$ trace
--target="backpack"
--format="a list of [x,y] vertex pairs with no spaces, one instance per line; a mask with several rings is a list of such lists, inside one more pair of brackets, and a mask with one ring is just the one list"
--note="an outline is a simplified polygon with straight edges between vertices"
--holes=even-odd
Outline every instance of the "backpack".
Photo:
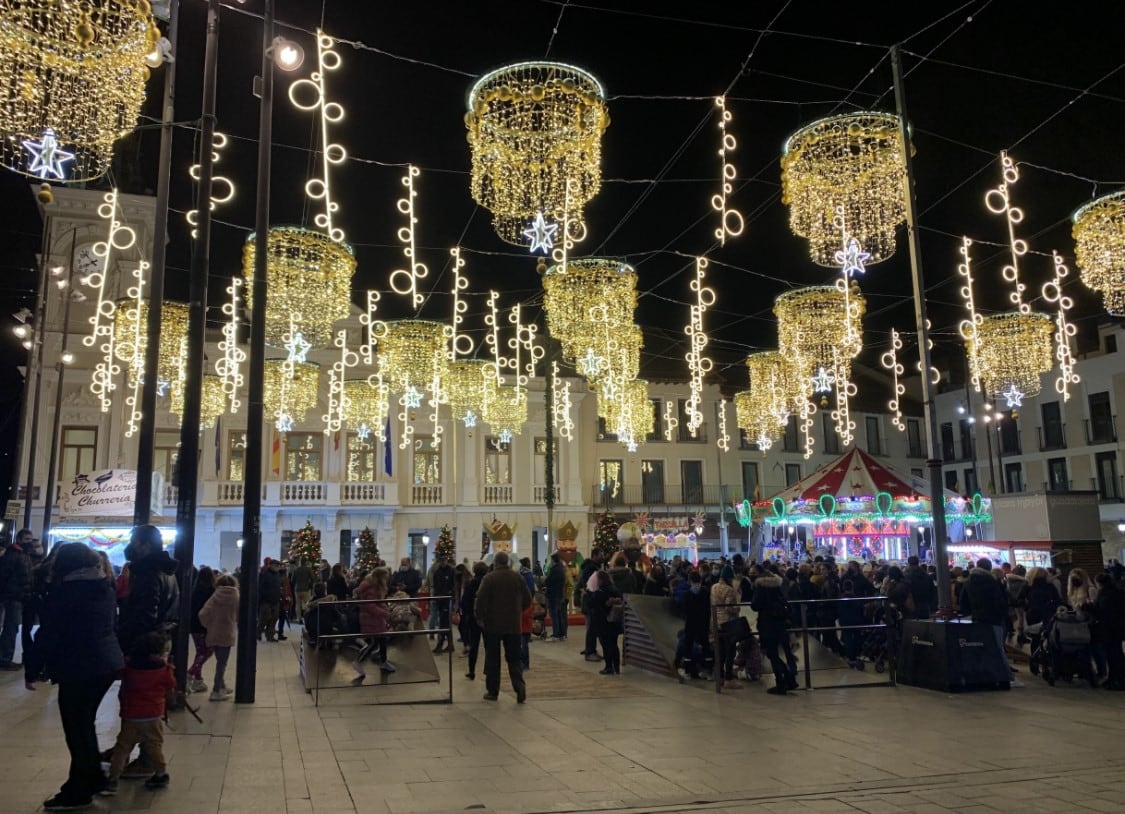
[[407,602],[399,602],[391,604],[389,612],[389,621],[393,630],[408,630],[412,626],[414,618],[413,608],[415,603]]

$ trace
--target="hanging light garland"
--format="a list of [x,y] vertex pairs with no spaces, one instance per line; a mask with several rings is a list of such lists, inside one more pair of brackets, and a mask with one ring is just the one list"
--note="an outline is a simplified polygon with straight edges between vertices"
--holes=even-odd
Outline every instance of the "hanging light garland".
[[418,282],[428,276],[428,266],[418,261],[415,245],[415,228],[418,221],[415,215],[415,198],[417,194],[414,188],[414,179],[420,175],[420,170],[413,165],[408,165],[407,172],[401,180],[407,191],[405,197],[398,200],[396,205],[399,211],[406,216],[407,224],[399,229],[397,235],[403,246],[403,252],[408,268],[391,271],[389,283],[392,290],[401,295],[410,297],[412,308],[419,309],[424,302],[424,295],[419,291]]
[[[304,338],[315,347],[328,347],[332,340],[332,323],[347,318],[350,314],[351,279],[356,269],[355,254],[349,245],[333,240],[325,234],[292,226],[271,227],[267,237],[267,302],[265,308],[266,343],[278,347],[283,346],[294,325]],[[252,277],[255,261],[255,236],[250,233],[244,246],[243,255],[244,277]],[[253,301],[253,286],[246,289],[247,307],[253,311],[256,307]]]
[[696,296],[696,302],[689,307],[689,322],[683,329],[689,340],[690,348],[685,356],[690,376],[690,395],[686,405],[687,426],[693,438],[704,421],[701,409],[703,377],[713,369],[713,362],[704,352],[708,343],[708,338],[704,330],[703,315],[716,299],[714,290],[704,284],[706,268],[709,264],[705,257],[697,257],[695,263],[695,275],[689,286]]
[[115,303],[107,297],[106,280],[115,258],[113,253],[127,250],[136,244],[136,233],[132,228],[123,224],[119,218],[118,205],[118,193],[115,187],[103,196],[103,203],[98,206],[98,215],[108,223],[107,240],[96,242],[91,248],[92,254],[100,260],[99,268],[82,278],[81,283],[95,290],[96,297],[93,315],[89,319],[92,329],[90,334],[83,337],[83,344],[87,347],[97,349],[102,355],[92,372],[91,392],[98,398],[101,412],[108,413],[112,404],[110,396],[116,388],[116,377],[121,369],[115,360],[114,343],[115,336],[114,327]]
[[1020,277],[1019,261],[1028,251],[1028,242],[1016,236],[1015,226],[1023,221],[1024,211],[1012,204],[1011,188],[1019,179],[1018,169],[1006,152],[1000,152],[1002,182],[985,194],[985,204],[989,211],[1004,216],[1009,238],[1010,261],[1002,269],[1003,278],[1013,286],[1008,297],[1017,310],[983,317],[975,329],[979,370],[978,377],[985,395],[992,397],[1003,397],[1009,408],[1020,407],[1024,398],[1040,393],[1040,375],[1051,370],[1054,356],[1052,320],[1043,313],[1033,312],[1023,296],[1026,288]]
[[[158,352],[157,391],[159,395],[182,388],[186,377],[189,305],[181,302],[165,301],[162,306],[161,329]],[[148,302],[131,297],[115,302],[113,322],[115,357],[126,365],[131,381],[143,383],[147,342]]]
[[[128,416],[126,422],[125,437],[131,437],[139,430],[142,416],[141,405],[141,395],[143,367],[143,349],[147,336],[142,338],[143,324],[139,317],[139,308],[144,302],[143,292],[145,279],[149,264],[142,260],[132,272],[135,282],[127,291],[127,298],[115,303],[114,326],[115,353],[120,360],[126,362],[130,372],[129,391],[126,401]],[[118,332],[118,322],[126,315],[122,310],[126,308],[133,321],[132,330]],[[132,334],[124,336],[120,334]]]
[[339,69],[342,63],[341,56],[334,50],[335,40],[318,28],[316,32],[318,51],[318,70],[313,72],[309,78],[298,79],[289,86],[289,98],[293,105],[303,111],[319,113],[319,119],[322,150],[322,177],[306,181],[305,190],[309,198],[323,203],[323,211],[315,215],[314,222],[333,242],[344,242],[345,236],[344,231],[334,224],[334,217],[339,210],[339,204],[332,198],[330,180],[330,167],[344,163],[348,154],[343,145],[330,141],[329,125],[339,123],[344,119],[345,111],[339,103],[328,100],[326,82],[328,74]]
[[718,412],[719,434],[717,440],[717,445],[720,450],[726,452],[730,451],[730,436],[728,431],[727,418],[727,401],[724,399],[719,401],[718,408]]
[[735,137],[726,130],[733,116],[726,107],[726,97],[720,94],[714,101],[719,112],[718,125],[720,136],[720,146],[718,153],[720,160],[720,192],[712,196],[712,207],[719,215],[719,224],[714,233],[721,245],[725,245],[726,238],[739,236],[743,232],[745,224],[742,214],[736,209],[728,207],[728,199],[733,190],[733,182],[737,174],[736,169],[727,157],[738,147]]
[[114,143],[134,127],[145,96],[144,85],[150,72],[143,61],[161,39],[148,3],[137,0],[85,0],[79,4],[51,0],[0,0],[0,39],[4,59],[0,59],[0,86],[4,92],[0,111],[0,163],[18,173],[44,179],[82,181],[97,178],[109,169]]
[[839,245],[838,232],[835,222],[837,207],[842,207],[848,231],[870,255],[869,262],[878,263],[890,257],[895,251],[895,230],[905,219],[906,176],[898,116],[875,112],[855,112],[818,120],[793,133],[787,141],[781,161],[783,202],[790,206],[790,226],[793,233],[810,240],[810,258],[819,265],[832,266]]
[[[230,202],[235,194],[235,188],[232,180],[226,176],[214,174],[212,178],[212,183],[209,201],[209,208],[213,213],[218,206]],[[226,135],[219,132],[214,132],[212,142],[212,160],[216,165],[229,141]],[[185,219],[191,227],[191,236],[194,240],[197,236],[198,216],[198,209],[190,209],[185,214]],[[189,174],[193,181],[199,182],[200,164],[192,164],[189,170]]]
[[803,383],[794,375],[789,362],[777,351],[762,351],[747,356],[745,361],[749,378],[749,389],[736,394],[734,401],[737,426],[763,451],[768,450],[776,440],[780,438],[788,421],[790,413],[808,401]]
[[265,360],[264,367],[263,401],[265,412],[275,419],[275,426],[279,432],[289,432],[297,422],[303,421],[308,411],[314,408],[318,402],[320,379],[320,366],[310,362],[297,362],[286,359]]
[[1072,235],[1075,241],[1076,260],[1084,284],[1102,295],[1106,310],[1113,316],[1125,316],[1125,190],[1095,199],[1074,212]]
[[655,419],[652,404],[648,397],[648,382],[641,379],[635,379],[625,383],[621,389],[610,398],[599,397],[599,412],[605,420],[606,425],[610,432],[617,435],[619,442],[631,452],[636,452],[639,443],[645,440],[653,433]]
[[551,383],[553,388],[552,415],[552,424],[555,431],[562,439],[569,441],[573,440],[574,423],[571,417],[572,403],[570,382],[560,376],[558,361],[552,361],[552,379]]
[[666,441],[670,442],[674,440],[679,424],[679,420],[676,414],[676,407],[672,400],[668,400],[665,404],[665,411],[663,417],[664,433],[664,437]]
[[1076,364],[1070,345],[1071,338],[1077,334],[1077,328],[1067,317],[1067,313],[1073,306],[1073,299],[1062,292],[1064,280],[1070,273],[1058,251],[1052,251],[1054,270],[1053,280],[1043,284],[1041,292],[1045,301],[1056,304],[1055,357],[1059,365],[1059,375],[1056,379],[1055,389],[1063,398],[1064,403],[1070,400],[1070,385],[1080,383],[1080,377],[1075,368]]
[[339,356],[329,370],[329,381],[327,411],[322,418],[325,424],[325,434],[339,432],[348,412],[347,394],[344,389],[347,371],[359,364],[359,355],[348,347],[348,334],[346,329],[342,329],[337,332],[333,346],[339,350]]
[[904,373],[904,366],[898,360],[898,353],[904,345],[896,328],[891,328],[891,349],[885,352],[880,356],[881,365],[891,372],[893,385],[893,394],[888,403],[892,424],[900,431],[905,431],[906,427],[903,421],[900,400],[905,393],[905,386],[900,382],[900,378]]
[[516,245],[538,244],[547,220],[562,221],[568,182],[572,183],[571,220],[582,222],[581,209],[600,190],[601,135],[610,122],[601,83],[583,69],[554,62],[520,62],[486,74],[471,88],[465,120],[472,157],[470,188],[473,199],[492,213],[494,230],[503,241]]
[[965,283],[960,289],[961,296],[965,302],[969,317],[959,323],[959,333],[965,341],[969,364],[970,382],[977,392],[981,391],[980,337],[978,332],[984,317],[976,310],[973,288],[972,258],[970,253],[973,241],[965,235],[959,251],[963,259],[958,266],[958,273],[965,279]]
[[381,337],[385,332],[385,323],[379,320],[376,316],[378,304],[382,296],[377,290],[366,290],[366,309],[358,318],[363,329],[364,339],[360,346],[360,354],[364,364],[369,367],[375,364],[376,360],[375,354],[378,342]]
[[222,307],[222,312],[225,318],[222,329],[222,338],[218,344],[218,349],[222,355],[215,361],[215,371],[219,375],[229,402],[230,414],[237,414],[241,406],[239,392],[245,381],[241,366],[247,359],[246,351],[238,344],[240,317],[239,305],[242,300],[241,294],[244,284],[242,277],[234,276],[226,290],[231,297]]
[[833,377],[835,382],[836,404],[831,414],[837,434],[844,446],[850,446],[853,440],[856,425],[850,414],[850,399],[857,394],[857,387],[851,379],[851,358],[858,354],[862,346],[860,323],[863,311],[860,300],[852,294],[858,293],[858,284],[852,281],[853,276],[864,272],[863,262],[869,258],[856,239],[849,234],[845,221],[845,212],[843,206],[837,206],[835,222],[839,231],[842,248],[833,258],[841,265],[841,275],[836,281],[836,287],[843,297],[844,342],[833,348]]

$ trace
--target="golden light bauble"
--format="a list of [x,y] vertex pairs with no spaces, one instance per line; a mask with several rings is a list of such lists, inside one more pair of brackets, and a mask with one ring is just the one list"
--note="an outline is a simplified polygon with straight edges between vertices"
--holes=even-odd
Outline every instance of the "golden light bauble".
[[1024,396],[1033,396],[1041,392],[1040,376],[1052,369],[1054,362],[1054,323],[1051,317],[1040,313],[1008,312],[984,317],[977,327],[976,340],[977,344],[978,374],[985,394],[991,397],[1001,396],[1013,388]]
[[462,359],[450,363],[443,385],[443,391],[455,420],[463,421],[471,414],[479,418],[482,414],[487,382],[486,371],[491,363],[477,359]]
[[314,408],[318,403],[320,380],[320,368],[318,364],[297,362],[289,363],[285,360],[265,360],[263,399],[266,416],[277,417],[285,414],[298,422],[304,419],[308,411]]
[[561,341],[564,359],[572,363],[583,356],[590,343],[602,349],[608,336],[618,334],[632,324],[637,301],[637,274],[631,266],[621,261],[603,258],[582,258],[550,266],[543,275],[544,301],[551,336]]
[[[147,344],[148,303],[128,298],[116,301],[114,316],[114,356],[127,365],[130,376],[137,380],[143,377]],[[187,354],[189,304],[173,301],[165,301],[162,306],[157,376],[159,381],[166,383],[174,388],[180,385],[184,379]]]
[[[835,286],[816,286],[788,291],[776,298],[773,311],[778,321],[779,354],[789,363],[793,374],[806,380],[816,374],[821,367],[831,370],[838,365],[849,371],[851,362],[862,349],[859,324],[865,311],[865,300],[854,286],[847,295]],[[845,318],[846,310],[851,307],[854,331],[849,334]]]
[[439,392],[448,369],[448,340],[444,324],[423,320],[399,320],[385,323],[385,331],[379,339],[377,351],[380,369],[384,380],[393,392],[403,392],[412,387],[418,390],[433,390],[436,386]]

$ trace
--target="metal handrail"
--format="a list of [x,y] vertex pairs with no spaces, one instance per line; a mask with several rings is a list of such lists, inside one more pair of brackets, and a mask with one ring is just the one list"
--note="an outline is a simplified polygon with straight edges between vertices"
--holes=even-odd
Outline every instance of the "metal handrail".
[[[447,650],[448,674],[448,696],[443,700],[413,700],[397,702],[385,702],[392,704],[453,703],[453,633],[457,630],[451,625],[447,628],[427,628],[396,631],[391,629],[378,634],[346,633],[335,633],[319,634],[321,623],[320,614],[321,608],[328,605],[337,606],[357,606],[380,603],[384,604],[410,602],[446,602],[449,607],[450,619],[452,619],[453,603],[453,595],[421,598],[411,597],[372,599],[351,599],[341,600],[323,599],[316,602],[318,636],[314,637],[318,645],[311,648],[313,653],[317,652],[321,640],[352,640],[366,636],[411,637],[412,636],[448,633],[451,647]],[[312,689],[315,707],[319,707],[320,677],[320,669],[319,658],[314,658],[315,666],[315,683]],[[302,625],[302,647],[310,642],[310,638]],[[403,685],[431,682],[427,681],[402,681],[397,683]],[[310,666],[306,657],[305,670]],[[345,687],[332,687],[332,689],[348,689]]]
[[[810,660],[809,633],[828,631],[870,629],[886,628],[888,637],[892,635],[892,626],[884,615],[884,622],[859,625],[808,626],[808,606],[818,604],[848,602],[877,602],[889,603],[889,598],[881,595],[860,597],[841,597],[834,599],[811,599],[787,600],[789,605],[800,606],[801,624],[799,631],[802,637],[804,690],[871,687],[882,686],[896,686],[896,651],[894,647],[889,647],[887,681],[839,684],[825,687],[812,687],[812,669]],[[751,603],[746,602],[711,605],[711,636],[717,647],[719,641],[719,635],[716,609],[722,607],[750,607]],[[723,681],[720,664],[716,663],[713,673],[716,693],[720,693]],[[799,632],[786,623],[786,635]],[[841,668],[835,667],[817,668],[817,671],[836,670]]]

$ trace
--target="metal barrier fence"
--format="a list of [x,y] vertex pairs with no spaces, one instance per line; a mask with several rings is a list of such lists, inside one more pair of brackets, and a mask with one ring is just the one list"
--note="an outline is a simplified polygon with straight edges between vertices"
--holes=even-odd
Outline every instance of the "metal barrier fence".
[[[896,611],[885,596],[843,597],[835,599],[805,600],[788,600],[790,606],[798,606],[800,614],[800,629],[789,625],[786,633],[792,646],[792,635],[800,634],[803,665],[802,670],[805,690],[891,686],[896,686],[896,664],[898,639],[901,629],[901,622]],[[829,685],[814,686],[812,673],[817,672],[838,671],[846,668],[842,665],[812,668],[810,654],[810,634],[822,634],[864,630],[881,630],[885,639],[885,658],[883,664],[887,679],[882,681],[846,682]],[[882,621],[858,625],[809,625],[809,610],[811,606],[849,602],[872,603],[882,603]],[[738,641],[720,633],[717,618],[717,607],[750,607],[750,603],[732,603],[723,605],[713,605],[711,609],[711,633],[715,646],[713,675],[716,693],[721,693],[724,679],[720,656],[723,647],[737,647]],[[876,671],[882,673],[879,663],[875,661]],[[817,644],[824,645],[820,636],[813,636],[818,639]]]
[[[448,691],[445,697],[434,699],[406,699],[399,701],[375,701],[374,703],[399,704],[453,703],[453,656],[456,628],[452,626],[434,628],[416,627],[406,630],[393,630],[388,619],[388,630],[378,633],[363,633],[360,629],[362,625],[362,605],[383,605],[389,610],[394,604],[432,602],[445,612],[444,618],[452,619],[452,595],[420,598],[409,597],[368,600],[317,601],[311,610],[315,612],[316,636],[310,636],[308,630],[302,629],[300,653],[300,673],[307,693],[313,694],[315,706],[319,706],[321,689],[340,690],[431,683],[441,683],[440,670],[433,678],[384,680],[381,684],[365,684],[354,680],[344,684],[322,685],[322,654],[329,650],[338,653],[355,646],[357,655],[363,650],[359,643],[373,646],[380,637],[388,639],[388,645],[397,638],[410,644],[415,637],[445,634],[448,638],[446,679]],[[439,661],[433,658],[427,643],[425,651],[436,669]],[[420,616],[413,624],[417,625],[422,621]],[[353,613],[348,608],[355,608],[357,612]],[[326,628],[333,632],[323,632]]]

